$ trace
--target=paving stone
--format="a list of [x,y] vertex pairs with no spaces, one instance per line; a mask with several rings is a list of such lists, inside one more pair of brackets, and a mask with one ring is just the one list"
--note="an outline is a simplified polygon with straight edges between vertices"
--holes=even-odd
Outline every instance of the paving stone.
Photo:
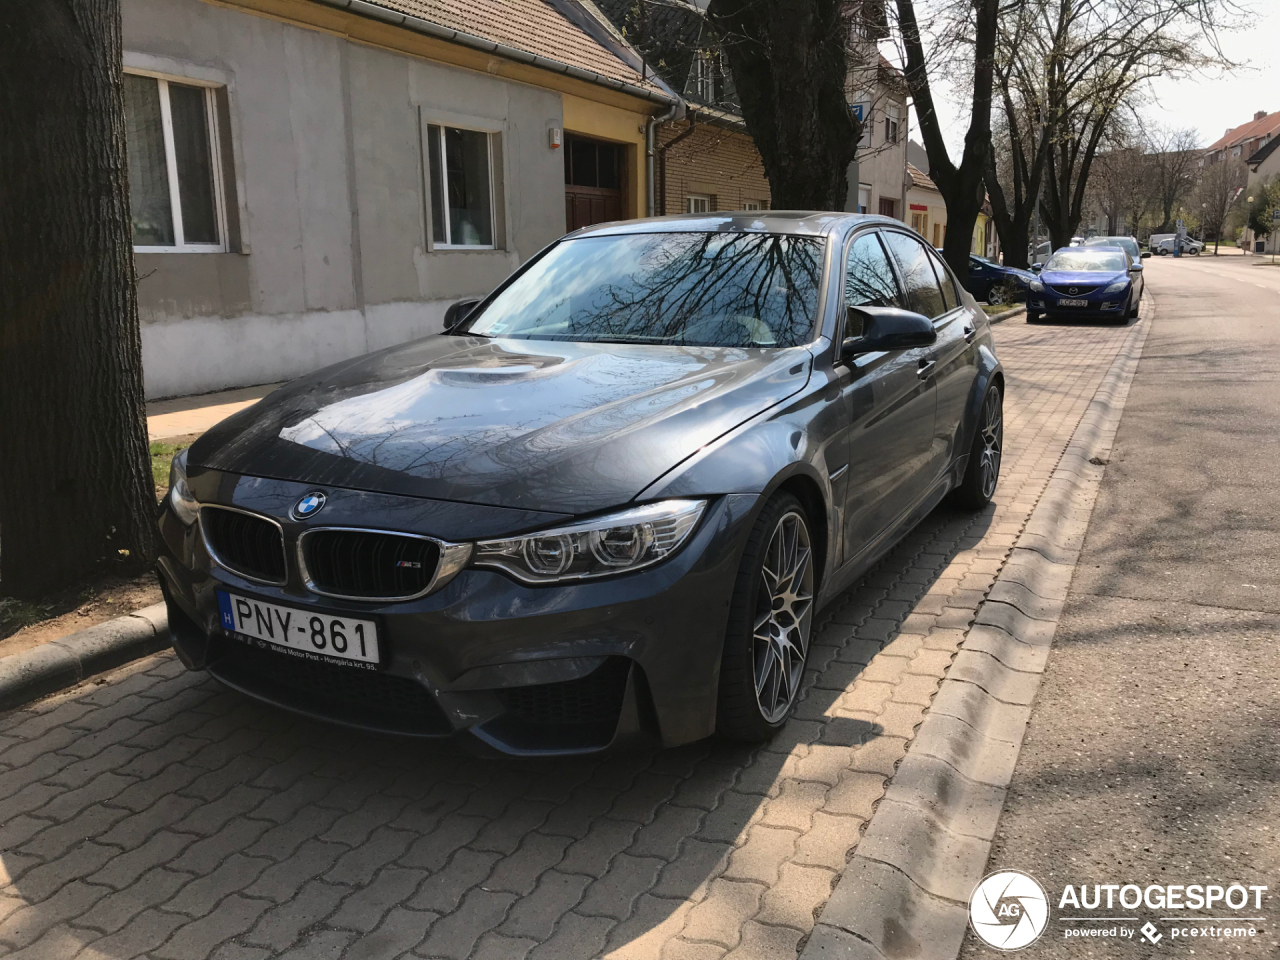
[[764,893],[756,920],[773,925],[786,925],[794,928],[797,935],[808,930],[814,922],[814,911],[826,903],[838,874],[830,869],[784,862],[777,882]]
[[189,922],[175,931],[172,937],[161,946],[153,950],[154,955],[169,960],[204,960],[218,944],[248,930],[270,905],[267,901],[250,899],[237,895],[232,895],[221,902],[216,910],[200,919]]
[[700,839],[689,839],[683,846],[679,857],[666,865],[662,870],[652,893],[665,898],[684,899],[692,897],[709,882],[722,873],[734,848],[729,843],[715,842],[706,842]]
[[795,831],[757,824],[750,828],[744,843],[733,851],[723,875],[728,879],[749,880],[768,885],[776,881],[781,864],[791,857],[798,837]]
[[269,908],[250,931],[243,935],[244,942],[266,946],[277,952],[284,950],[296,942],[304,930],[327,917],[350,892],[350,888],[334,886],[320,881],[312,881],[301,888],[296,895],[283,903]]
[[110,860],[119,850],[87,839],[60,858],[47,863],[36,863],[33,858],[25,858],[15,853],[6,853],[4,857],[5,865],[16,877],[25,860],[32,864],[21,873],[21,893],[29,902],[36,903],[44,900],[67,884],[94,873]]
[[[364,844],[342,855],[325,876],[330,883],[367,884],[377,870],[400,857],[409,849],[413,836],[407,832],[380,828],[374,832]],[[420,865],[405,858],[404,865],[412,867]]]
[[788,957],[795,955],[798,943],[805,932],[800,929],[791,927],[766,925],[755,921],[747,921],[742,930],[741,939],[738,946],[726,955],[731,960],[757,960],[761,958]]
[[807,960],[888,960],[865,940],[838,928],[819,923],[812,931],[801,956]]
[[[530,876],[517,873],[514,879],[509,876],[496,878],[489,876],[500,856],[491,852],[478,852],[464,848],[457,851],[447,866],[423,880],[414,896],[406,901],[406,905],[417,910],[427,910],[445,914],[455,910],[467,892],[483,883],[487,890],[513,892],[524,896],[532,890],[544,867]],[[527,866],[523,858],[513,858],[508,862],[522,867]]]
[[632,903],[642,894],[650,890],[654,886],[659,872],[666,863],[658,858],[640,858],[623,853],[616,857],[605,874],[591,884],[582,900],[575,909],[577,913],[587,916],[602,916],[621,921],[630,914]]
[[813,827],[796,841],[795,850],[792,860],[798,864],[827,867],[833,870],[840,870],[844,868],[847,852],[857,844],[863,821],[855,817],[834,815],[819,811],[814,818]]
[[1038,595],[1023,584],[1010,580],[1002,580],[992,589],[988,600],[1012,605],[1025,615],[1034,619],[1056,623],[1061,613],[1063,601],[1059,599],[1047,599]]
[[351,932],[324,929],[311,933],[304,942],[283,954],[279,955],[278,960],[337,960],[355,936]]
[[228,894],[242,890],[253,882],[271,862],[263,858],[250,858],[240,854],[233,854],[211,873],[195,880],[186,886],[171,900],[163,905],[164,909],[197,917],[207,914]]
[[68,884],[49,897],[13,911],[0,924],[0,941],[15,949],[27,946],[38,939],[50,928],[84,912],[110,892],[109,888],[85,883],[78,880]]
[[354,941],[351,946],[343,956],[343,960],[382,960],[398,956],[420,943],[439,916],[435,913],[411,910],[397,906],[392,909],[378,928]]
[[614,857],[630,846],[639,830],[639,825],[631,822],[602,819],[594,823],[587,835],[569,846],[557,868],[562,873],[580,873],[595,877],[602,875]]
[[684,840],[697,832],[705,815],[702,810],[664,804],[657,812],[653,820],[640,829],[627,852],[639,856],[655,856],[667,861],[675,859]]
[[837,784],[828,791],[823,809],[826,813],[855,817],[869,821],[875,804],[885,793],[886,776],[882,774],[847,770],[841,775]]
[[561,960],[568,957],[598,957],[605,943],[608,933],[615,921],[605,917],[587,917],[571,912],[563,917],[551,937],[532,949],[528,955],[531,960]]
[[345,848],[335,844],[326,844],[314,839],[305,843],[287,859],[268,868],[245,892],[248,896],[263,897],[276,901],[283,901],[291,897],[309,881],[327,871],[344,852]]
[[537,943],[527,938],[512,938],[493,933],[487,933],[480,939],[470,960],[523,960]]
[[380,872],[372,883],[354,893],[343,902],[340,909],[326,920],[328,925],[368,933],[378,926],[389,906],[407,900],[416,890],[426,875],[425,871],[391,867]]
[[838,702],[840,709],[857,712],[878,713],[883,703],[888,700],[893,693],[893,683],[874,683],[860,676],[852,687],[845,692]]
[[1050,647],[1042,644],[1025,644],[1013,637],[1002,629],[983,624],[974,626],[965,642],[965,649],[988,654],[1013,670],[1029,673],[1042,673],[1047,663]]
[[515,937],[528,937],[541,943],[550,936],[557,920],[580,901],[586,888],[592,882],[590,877],[564,874],[552,869],[543,875],[532,894],[516,901],[500,931],[503,935]]
[[269,822],[241,818],[229,822],[214,835],[197,841],[188,847],[170,864],[174,869],[192,872],[201,875],[210,873],[231,854],[239,852],[253,844],[270,826]]
[[614,927],[608,938],[605,956],[612,960],[656,960],[661,957],[664,947],[680,933],[693,904],[688,899],[665,899],[646,894],[636,900],[630,918]]
[[683,937],[692,940],[711,941],[729,948],[736,946],[740,939],[743,924],[757,912],[765,888],[759,884],[719,878],[711,883],[706,897],[691,910],[682,933]]
[[[113,960],[143,956],[167,940],[175,929],[190,921],[183,915],[166,913],[157,909],[147,909],[135,915],[125,926],[110,934],[99,938],[95,937],[89,947],[77,958],[91,958],[95,960]],[[65,947],[60,950],[51,948],[39,953],[33,952],[40,946],[39,942],[28,949],[40,960],[73,956]],[[10,956],[9,960],[20,955],[15,954]]]
[[728,949],[718,944],[696,942],[692,942],[677,938],[670,941],[666,944],[660,955],[663,960],[722,960]]
[[873,737],[852,754],[849,765],[850,769],[868,773],[877,773],[886,776],[892,775],[895,765],[905,753],[907,741],[899,738],[882,735]]

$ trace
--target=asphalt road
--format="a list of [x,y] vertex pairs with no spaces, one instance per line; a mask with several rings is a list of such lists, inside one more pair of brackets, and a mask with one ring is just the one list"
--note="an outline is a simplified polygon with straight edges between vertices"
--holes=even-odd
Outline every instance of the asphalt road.
[[[1253,266],[1255,258],[1148,260],[1148,289],[1157,301],[1153,324],[1128,400],[987,869],[1020,869],[1037,878],[1048,891],[1052,917],[1042,939],[1024,951],[1026,957],[1280,956],[1280,445],[1280,268]],[[1058,908],[1065,884],[1268,885],[1260,909],[1197,911]],[[1133,939],[1068,936],[1073,929],[1134,929]],[[1240,939],[1203,938],[1203,929],[1253,927],[1257,935]],[[1263,917],[1253,922],[1175,922],[1172,917]],[[970,933],[962,957],[996,956]],[[1145,942],[1139,929],[1150,920],[1159,942]],[[1131,922],[1062,919],[1081,916],[1136,918]],[[1174,935],[1195,926],[1199,937]]]

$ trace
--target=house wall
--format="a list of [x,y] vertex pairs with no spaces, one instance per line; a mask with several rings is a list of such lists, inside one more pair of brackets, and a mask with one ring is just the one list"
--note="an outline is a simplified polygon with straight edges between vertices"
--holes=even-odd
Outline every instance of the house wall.
[[[621,108],[565,94],[563,98],[563,130],[625,145],[626,181],[624,187],[624,208],[627,217],[636,218],[645,216],[646,179],[644,160],[646,115]],[[560,157],[560,183],[563,184],[563,157]],[[564,207],[563,193],[560,207]]]
[[[549,146],[547,129],[565,125],[561,93],[351,42],[330,34],[193,0],[123,0],[125,65],[225,84],[231,167],[223,170],[234,196],[239,239],[229,253],[141,253],[136,256],[147,397],[179,395],[288,378],[333,362],[440,330],[446,306],[462,296],[485,294],[523,261],[564,232],[563,158]],[[419,127],[431,121],[497,132],[494,165],[500,172],[495,206],[498,250],[433,250],[429,235]]]
[[923,238],[932,246],[941,247],[945,236],[945,229],[947,222],[947,210],[939,191],[912,185],[908,192],[908,207],[906,219],[907,224],[915,227],[914,214],[923,214],[924,218]]
[[[759,154],[751,138],[743,133],[706,123],[695,124],[690,133],[688,122],[662,124],[657,133],[657,146],[660,158],[656,175],[659,180],[657,190],[662,209],[655,210],[658,215],[685,213],[688,194],[706,195],[712,198],[711,209],[728,211],[742,209],[746,201],[757,201],[765,210],[770,207],[771,194]],[[684,137],[666,149],[678,137]]]

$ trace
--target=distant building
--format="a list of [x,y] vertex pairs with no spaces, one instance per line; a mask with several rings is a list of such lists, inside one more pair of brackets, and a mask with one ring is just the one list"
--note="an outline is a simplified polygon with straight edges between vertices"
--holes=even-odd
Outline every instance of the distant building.
[[1252,121],[1227,130],[1223,137],[1216,141],[1207,148],[1199,162],[1200,166],[1215,163],[1227,158],[1235,158],[1247,160],[1260,149],[1280,136],[1280,111],[1270,113],[1258,111]]

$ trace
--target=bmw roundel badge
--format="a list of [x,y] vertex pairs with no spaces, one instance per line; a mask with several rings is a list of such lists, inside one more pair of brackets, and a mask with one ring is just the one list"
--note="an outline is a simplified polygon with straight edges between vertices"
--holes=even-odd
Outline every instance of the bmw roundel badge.
[[302,497],[295,505],[292,510],[293,517],[300,520],[312,517],[322,509],[327,499],[326,494],[320,491],[314,491]]

